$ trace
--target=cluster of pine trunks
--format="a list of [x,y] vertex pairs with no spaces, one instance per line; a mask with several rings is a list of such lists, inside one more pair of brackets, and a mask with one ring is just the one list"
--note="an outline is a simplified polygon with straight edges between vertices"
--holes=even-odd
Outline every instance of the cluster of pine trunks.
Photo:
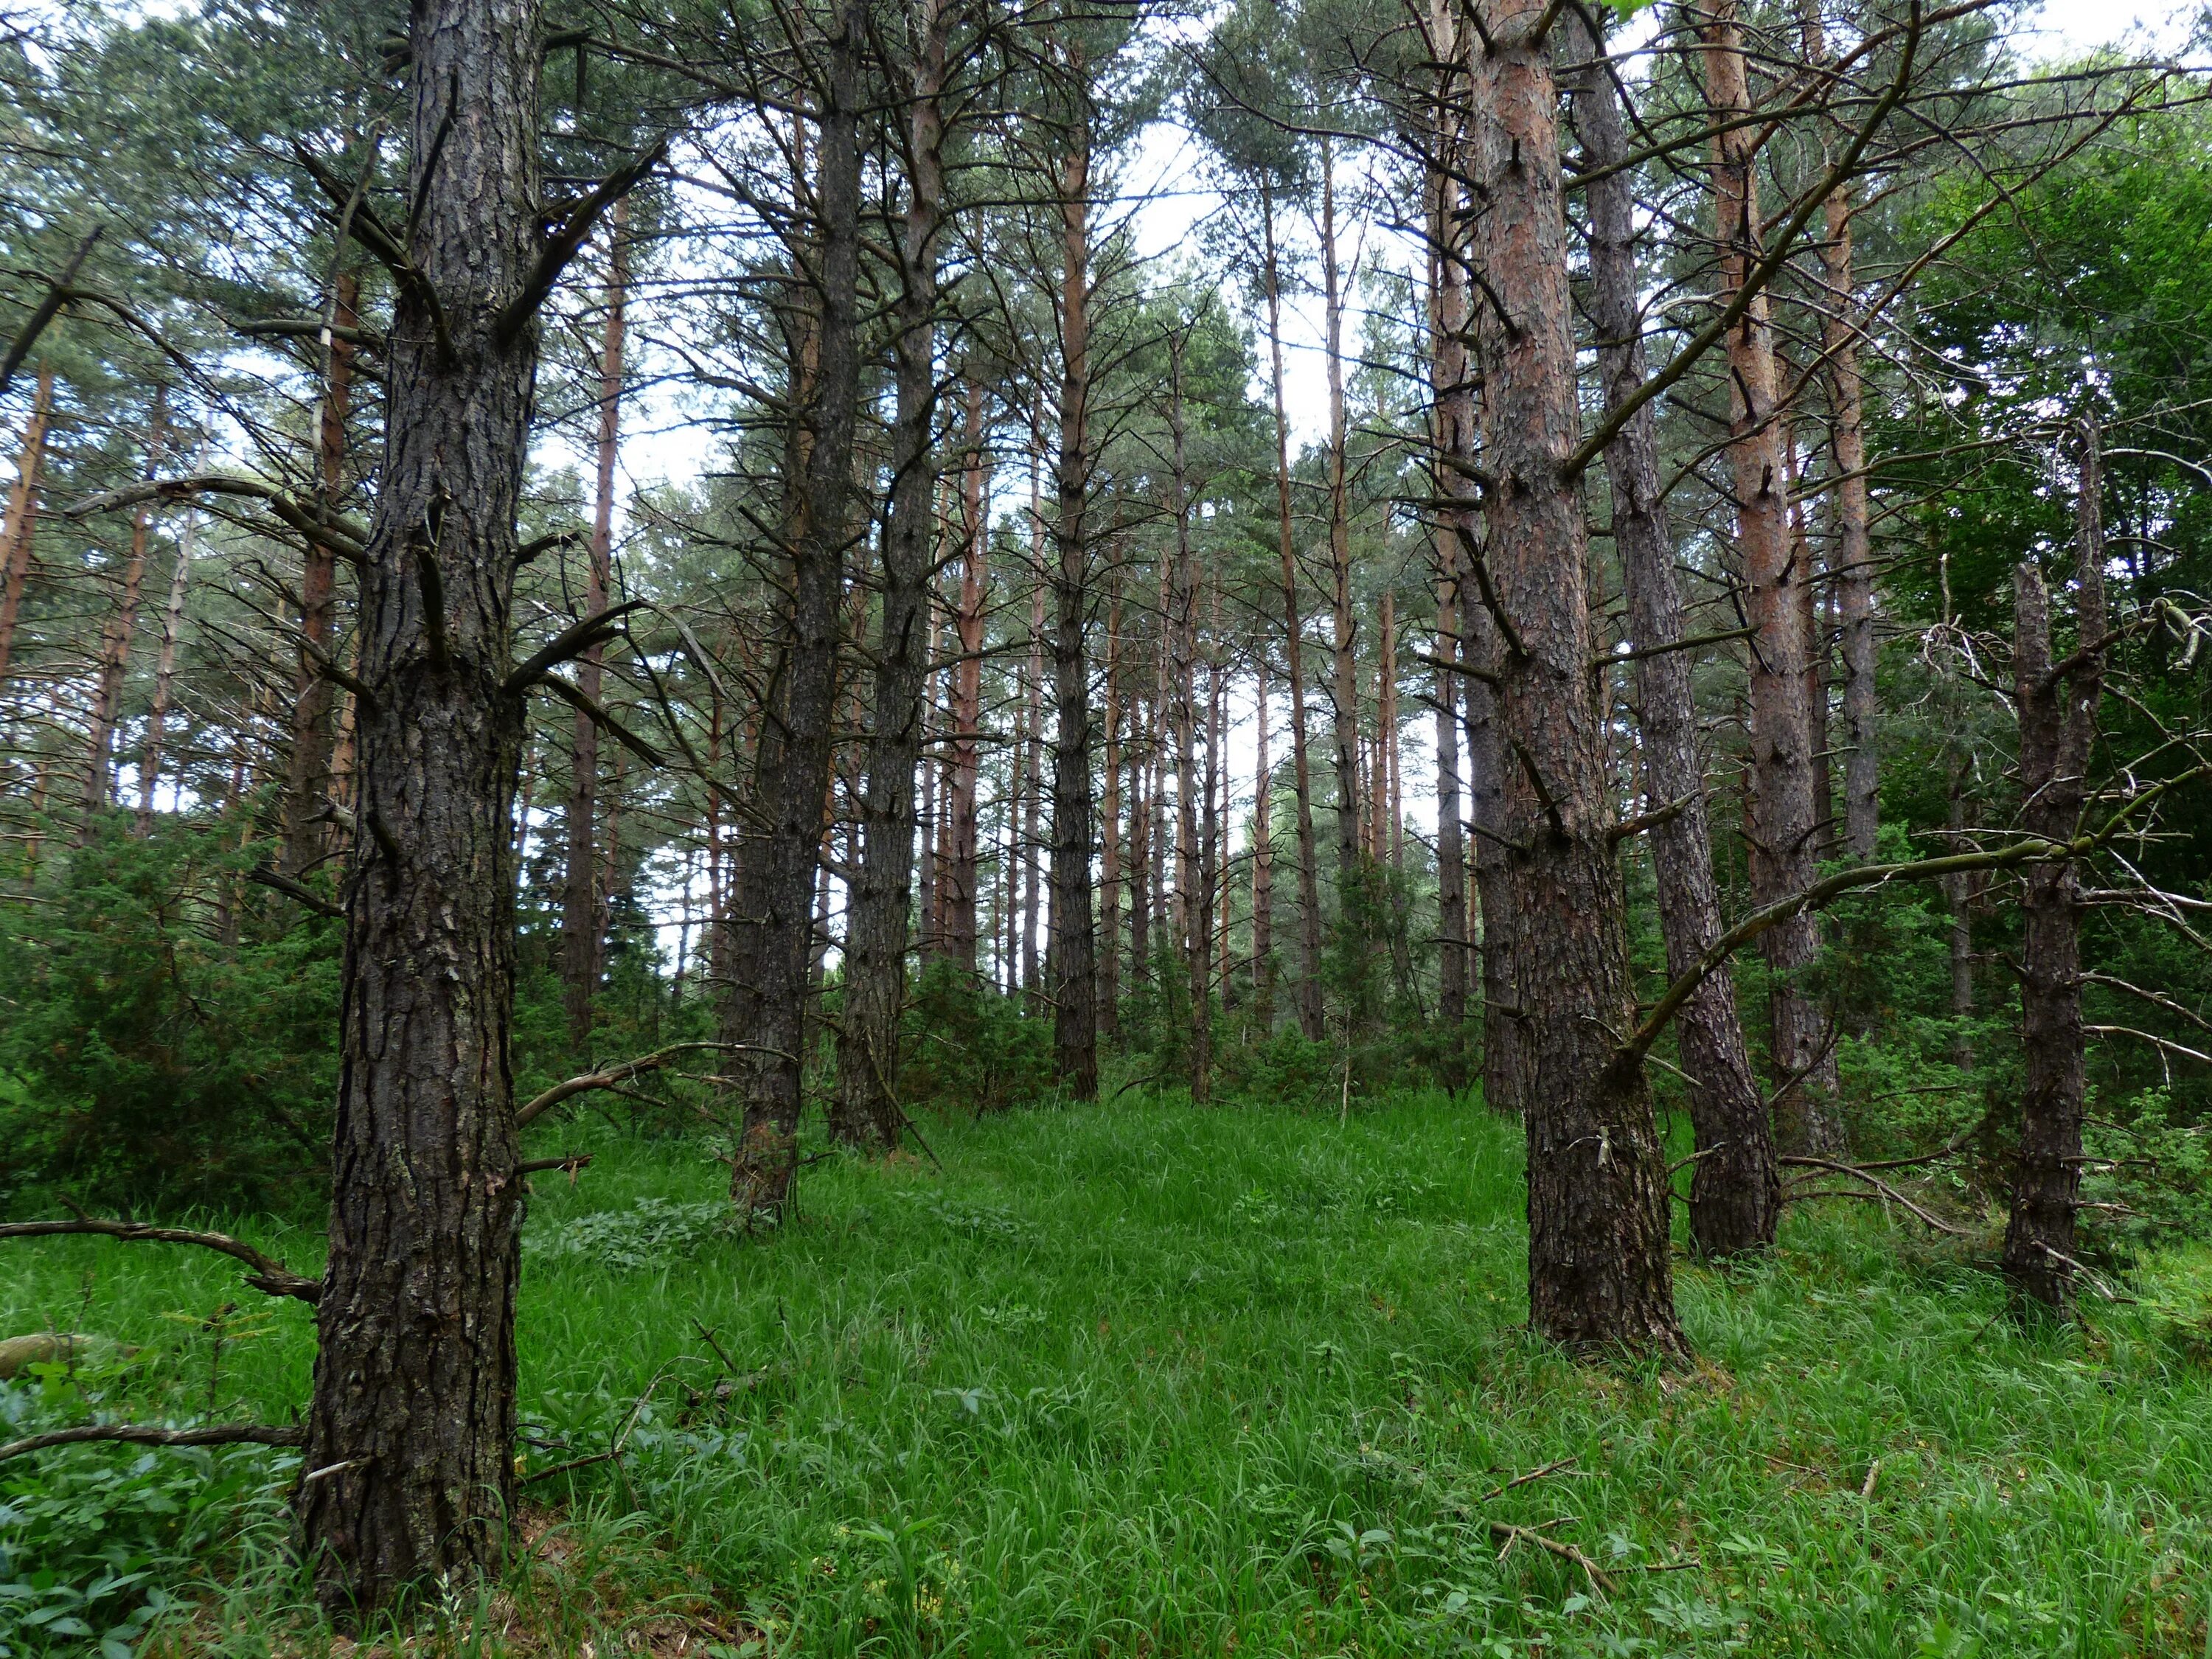
[[[787,323],[796,372],[782,507],[789,602],[769,708],[745,709],[716,684],[706,735],[708,948],[720,999],[722,1080],[743,1115],[731,1196],[749,1216],[789,1203],[819,987],[831,814],[841,781],[850,814],[832,1133],[895,1146],[904,1126],[898,1063],[913,961],[946,961],[1051,1020],[1057,1075],[1073,1097],[1096,1094],[1124,994],[1176,975],[1190,1020],[1188,1080],[1203,1100],[1223,1002],[1249,995],[1261,1024],[1329,1036],[1304,592],[1297,567],[1274,203],[1264,190],[1262,276],[1275,426],[1287,756],[1270,726],[1272,648],[1236,661],[1193,543],[1183,343],[1170,340],[1172,549],[1155,603],[1097,588],[1090,307],[1095,116],[1077,46],[1056,164],[1059,381],[1030,414],[1027,644],[988,811],[983,791],[992,411],[967,379],[957,443],[939,454],[940,266],[951,0],[926,0],[902,61],[908,180],[895,250],[893,478],[863,689],[840,678],[867,611],[852,602],[864,228],[861,0],[841,0],[819,41],[811,252],[819,273]],[[1322,143],[1320,233],[1328,377],[1326,609],[1338,908],[1348,915],[1374,872],[1403,868],[1401,631],[1426,629],[1434,666],[1439,1013],[1446,1031],[1480,1024],[1480,1082],[1526,1123],[1532,1322],[1577,1350],[1684,1351],[1668,1264],[1669,1182],[1638,1049],[1583,474],[1602,462],[1632,644],[1641,793],[1671,975],[1690,975],[1723,933],[1683,605],[1662,496],[1656,394],[1644,356],[1626,122],[1601,50],[1574,9],[1486,0],[1478,45],[1436,0],[1427,183],[1434,619],[1378,618],[1371,726],[1355,613],[1334,167]],[[303,641],[275,868],[343,859],[347,950],[330,1263],[298,1505],[326,1602],[343,1612],[462,1566],[492,1566],[512,1508],[520,1177],[508,1044],[531,674],[517,670],[513,574],[538,353],[536,308],[551,279],[538,200],[536,0],[416,0],[409,178],[418,210],[386,361],[386,449],[372,523],[359,546],[311,536],[299,599]],[[1735,552],[1747,595],[1748,842],[1754,900],[1790,897],[1836,849],[1872,858],[1877,827],[1873,581],[1853,321],[1839,312],[1820,362],[1835,535],[1817,568],[1794,487],[1803,463],[1789,412],[1804,392],[1758,292],[1766,244],[1742,39],[1730,0],[1691,13],[1709,103]],[[1810,913],[1761,935],[1771,984],[1770,1078],[1756,1071],[1726,967],[1705,973],[1676,1017],[1698,1158],[1688,1204],[1698,1248],[1714,1257],[1770,1245],[1784,1155],[1844,1156],[1832,1030],[1805,978],[1820,949]],[[2063,1308],[2075,1269],[2082,1079],[2075,865],[2048,861],[2028,876],[2021,1185],[2004,1252],[2028,1295]],[[2062,844],[2080,833],[2101,655],[2053,662],[2049,595],[2024,564],[2015,583],[2026,833]],[[602,638],[574,652],[562,963],[577,1045],[589,1040],[617,874],[619,787],[602,796]],[[112,802],[119,702],[143,606],[150,489],[137,507],[104,634],[79,787],[88,822]],[[605,282],[586,617],[607,611],[628,295],[619,204]],[[0,542],[0,677],[7,673],[36,525],[52,373],[40,374]],[[322,522],[344,495],[356,278],[340,274],[317,421]],[[1562,149],[1579,145],[1601,414],[1594,437],[1579,401]],[[2085,640],[2105,635],[2096,434],[2081,436],[2077,621]],[[189,532],[161,614],[139,825],[161,776]],[[1257,682],[1257,769],[1245,853],[1231,823],[1230,680]],[[1826,280],[1852,294],[1851,199],[1840,181],[1822,204]],[[1829,769],[1825,586],[1844,685],[1840,825]],[[347,663],[333,663],[335,563],[359,564],[361,627]],[[865,754],[842,781],[836,734],[865,704]],[[147,478],[172,460],[159,393],[148,418]],[[1449,1048],[1454,1085],[1475,1080],[1472,1053]]]

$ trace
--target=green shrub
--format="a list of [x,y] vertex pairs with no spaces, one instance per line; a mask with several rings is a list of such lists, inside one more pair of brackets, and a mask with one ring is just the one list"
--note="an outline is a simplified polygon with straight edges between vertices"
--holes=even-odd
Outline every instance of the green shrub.
[[[0,1205],[43,1186],[99,1206],[292,1208],[319,1194],[325,1174],[336,1073],[341,926],[290,909],[258,926],[258,908],[289,904],[243,884],[242,871],[256,860],[207,820],[165,824],[141,841],[114,820],[74,854],[36,905],[0,910]],[[225,942],[225,907],[235,917],[236,944]]]

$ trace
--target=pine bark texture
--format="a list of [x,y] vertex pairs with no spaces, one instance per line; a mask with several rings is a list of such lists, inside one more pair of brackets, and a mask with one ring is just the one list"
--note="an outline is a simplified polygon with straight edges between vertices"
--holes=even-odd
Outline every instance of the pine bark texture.
[[1324,1034],[1317,843],[1312,807],[1309,738],[1303,658],[1303,629],[1292,516],[1288,422],[1285,398],[1281,321],[1280,259],[1275,235],[1272,190],[1262,185],[1263,277],[1267,297],[1275,434],[1279,555],[1285,617],[1285,665],[1290,695],[1295,824],[1298,863],[1297,873],[1299,970],[1294,1001],[1300,1031],[1310,1041],[1320,1041]]
[[971,380],[966,397],[960,578],[954,623],[957,658],[951,674],[951,731],[944,906],[945,955],[972,974],[977,965],[980,843],[978,796],[988,538],[987,478],[983,426],[983,386]]
[[361,678],[373,695],[360,711],[360,823],[350,864],[329,1262],[316,1314],[319,1343],[296,1516],[323,1605],[343,1619],[380,1607],[403,1588],[495,1566],[514,1505],[515,1296],[521,1196],[508,1051],[514,969],[513,801],[523,732],[522,691],[509,687],[515,530],[538,351],[535,319],[501,327],[541,251],[537,143],[540,8],[532,0],[415,0],[409,189],[420,207],[408,252],[420,281],[400,284],[390,338],[386,454],[361,580]]
[[[1624,424],[1606,453],[1613,530],[1634,647],[1645,653],[1635,664],[1646,793],[1650,810],[1680,809],[1648,831],[1669,975],[1687,973],[1725,929],[1715,874],[1692,684],[1693,653],[1678,648],[1686,634],[1670,530],[1664,508],[1656,406],[1648,401]],[[1729,966],[1706,975],[1675,1018],[1682,1069],[1686,1073],[1696,1153],[1691,1200],[1692,1237],[1701,1254],[1721,1258],[1772,1244],[1782,1203],[1770,1118],[1750,1062]],[[1632,176],[1620,165],[1629,149],[1618,90],[1601,60],[1583,76],[1574,106],[1586,167],[1617,169],[1590,182],[1584,198],[1589,217],[1590,308],[1604,406],[1620,408],[1645,380]]]
[[1068,54],[1079,104],[1059,178],[1064,258],[1060,310],[1062,369],[1055,474],[1058,512],[1054,529],[1055,609],[1052,652],[1055,724],[1053,752],[1051,851],[1051,986],[1055,1076],[1075,1100],[1096,1099],[1098,1089],[1097,988],[1091,883],[1092,821],[1089,680],[1085,635],[1089,596],[1087,522],[1091,476],[1089,322],[1090,284],[1089,218],[1091,112],[1080,48]]
[[52,412],[54,375],[51,364],[41,362],[33,404],[20,448],[17,477],[10,495],[4,528],[0,530],[0,684],[4,684],[11,660],[29,570],[38,508],[38,487]]
[[[1732,475],[1737,526],[1737,550],[1753,634],[1749,672],[1753,799],[1752,884],[1756,902],[1771,904],[1811,884],[1818,867],[1813,744],[1805,690],[1812,646],[1800,589],[1809,575],[1792,556],[1774,341],[1767,297],[1755,296],[1728,337]],[[1840,1152],[1843,1140],[1834,1109],[1834,1072],[1826,1021],[1804,981],[1820,950],[1818,921],[1809,912],[1768,931],[1759,940],[1770,972],[1774,1066],[1782,1088],[1774,1109],[1780,1138],[1793,1148],[1826,1155]],[[1759,129],[1747,120],[1751,104],[1735,0],[1694,0],[1687,13],[1697,31],[1708,105],[1716,121],[1738,123],[1715,137],[1711,178],[1721,261],[1717,303],[1731,302],[1761,257],[1757,161]]]
[[1500,793],[1505,883],[1516,918],[1511,960],[1518,991],[1530,1007],[1527,1132],[1531,1323],[1540,1334],[1578,1350],[1615,1348],[1672,1356],[1685,1346],[1672,1302],[1665,1168],[1640,1067],[1621,1054],[1621,1037],[1635,1023],[1621,895],[1612,853],[1605,738],[1592,683],[1588,544],[1578,490],[1562,473],[1580,433],[1553,50],[1537,28],[1550,15],[1529,0],[1492,0],[1486,33],[1492,46],[1474,61],[1469,170],[1484,207],[1473,225],[1474,264],[1510,310],[1480,318],[1484,449],[1495,480],[1486,497],[1486,552],[1500,606],[1497,713],[1511,767]]
[[854,450],[859,401],[860,70],[867,20],[860,0],[842,0],[823,48],[815,257],[816,360],[801,416],[805,465],[790,544],[791,605],[786,618],[772,708],[761,725],[747,840],[743,843],[731,924],[730,994],[723,1012],[723,1040],[743,1046],[726,1071],[744,1115],[730,1192],[740,1215],[782,1213],[795,1176],[816,879],[831,768],[846,550],[853,537]]
[[142,838],[150,833],[155,799],[163,765],[167,716],[173,701],[173,684],[198,525],[198,509],[188,508],[183,529],[176,540],[169,586],[162,616],[162,630],[157,657],[152,697],[139,762],[139,799],[134,832]]
[[[99,670],[77,833],[80,844],[90,836],[95,818],[112,804],[113,746],[127,673],[130,649],[136,635],[151,526],[151,502],[141,502],[134,513],[117,605],[103,629]],[[165,440],[166,388],[156,391],[149,425],[150,434],[146,474],[149,480],[156,475]]]
[[[291,753],[284,796],[281,868],[294,875],[310,866],[324,851],[323,804],[330,790],[337,688],[320,671],[315,654],[331,655],[336,632],[336,556],[328,544],[313,538],[307,543],[301,574],[301,629],[308,648],[302,652],[291,723]],[[324,387],[318,416],[318,481],[320,507],[326,518],[336,518],[343,496],[347,434],[356,345],[339,331],[350,331],[358,322],[359,275],[349,269],[337,276],[331,295]]]
[[846,999],[838,1043],[836,1093],[830,1112],[831,1133],[844,1143],[888,1150],[896,1144],[904,1117],[897,1098],[899,1027],[906,997],[915,853],[915,780],[921,751],[926,618],[933,535],[935,360],[939,252],[944,210],[944,126],[939,104],[946,74],[951,0],[924,0],[907,91],[908,200],[901,228],[890,511],[882,537],[882,597],[861,810],[861,859],[852,879],[845,955]]
[[[2014,1191],[2002,1256],[2002,1270],[2020,1295],[2064,1316],[2071,1312],[2075,1277],[2086,1084],[2080,952],[2081,887],[2073,861],[2031,866],[2024,876],[2021,1007],[2024,1073]],[[2103,688],[2103,642],[2107,630],[2100,452],[2094,425],[2084,425],[2077,505],[2075,623],[2081,646],[2070,672],[2055,673],[2049,600],[2041,573],[2031,560],[2015,568],[2015,702],[2019,712],[2021,829],[2029,835],[2062,842],[2078,835],[2088,793],[2087,775]]]
[[[589,1042],[596,992],[602,969],[609,889],[597,882],[594,848],[599,795],[598,726],[580,709],[572,731],[573,776],[567,811],[567,849],[562,923],[564,1005],[572,1046],[580,1053]],[[626,220],[619,204],[611,221],[605,316],[599,368],[594,518],[588,547],[584,615],[597,615],[608,606],[611,574],[612,510],[619,439],[627,301],[626,251],[622,241]],[[595,703],[601,696],[604,647],[595,642],[578,658],[577,686]]]

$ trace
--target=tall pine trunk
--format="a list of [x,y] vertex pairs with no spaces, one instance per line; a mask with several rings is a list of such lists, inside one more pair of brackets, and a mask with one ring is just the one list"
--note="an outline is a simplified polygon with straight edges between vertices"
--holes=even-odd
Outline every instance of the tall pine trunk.
[[1270,747],[1270,689],[1265,642],[1255,646],[1255,708],[1256,724],[1254,809],[1252,836],[1251,941],[1255,1021],[1262,1037],[1273,1035],[1274,1015],[1274,974],[1273,924],[1274,848],[1273,826],[1273,767]]
[[1076,1100],[1092,1100],[1097,1094],[1097,990],[1091,885],[1092,824],[1089,678],[1085,634],[1089,597],[1087,522],[1091,476],[1089,322],[1090,284],[1089,216],[1091,117],[1087,69],[1079,44],[1069,46],[1067,69],[1077,106],[1058,179],[1063,253],[1060,312],[1062,376],[1055,473],[1058,513],[1054,529],[1055,611],[1052,651],[1055,719],[1053,748],[1051,887],[1051,969],[1055,1076]]
[[1512,973],[1530,1018],[1526,1103],[1531,1323],[1539,1333],[1571,1346],[1675,1353],[1684,1346],[1672,1300],[1665,1167],[1641,1070],[1620,1048],[1634,1019],[1622,896],[1613,856],[1605,740],[1592,680],[1588,541],[1577,488],[1562,471],[1580,436],[1552,46],[1537,30],[1553,15],[1530,0],[1490,0],[1488,41],[1473,64],[1472,175],[1486,209],[1474,224],[1474,263],[1510,311],[1488,310],[1477,328],[1483,366],[1483,450],[1495,480],[1486,495],[1486,557],[1498,601],[1497,708],[1509,765],[1496,832],[1506,849],[1504,882],[1514,915]]
[[1299,971],[1294,1008],[1302,1034],[1310,1041],[1321,1041],[1324,1033],[1317,846],[1313,813],[1303,655],[1303,629],[1293,529],[1288,424],[1285,398],[1281,322],[1280,261],[1275,234],[1272,187],[1262,184],[1263,280],[1266,291],[1276,447],[1279,545],[1285,617],[1285,665],[1290,696],[1297,879]]
[[981,682],[988,547],[988,472],[983,445],[983,386],[973,380],[968,389],[963,465],[961,574],[953,623],[957,657],[951,675],[951,732],[943,903],[945,954],[963,970],[973,974],[977,964],[980,837],[977,815],[981,712]]
[[401,1590],[495,1567],[516,1504],[514,1311],[521,1193],[509,1060],[514,961],[513,810],[524,726],[523,690],[508,684],[518,511],[539,345],[529,281],[544,250],[538,156],[540,16],[535,0],[415,0],[411,32],[408,257],[417,279],[398,285],[389,345],[385,459],[362,572],[359,824],[349,872],[328,1265],[317,1308],[319,1346],[296,1516],[323,1605],[340,1618],[359,1618]]
[[[301,571],[301,630],[307,648],[302,651],[291,722],[291,752],[284,795],[281,868],[295,875],[313,863],[325,849],[324,802],[330,791],[337,689],[319,671],[316,653],[331,656],[336,631],[336,556],[327,543],[319,538],[307,539]],[[351,399],[360,278],[349,269],[337,275],[331,295],[323,388],[317,419],[317,464],[319,506],[326,520],[337,517],[344,491],[347,428]]]
[[1112,1036],[1118,1030],[1121,991],[1119,974],[1123,873],[1121,824],[1121,734],[1123,709],[1122,630],[1123,622],[1121,583],[1118,568],[1110,582],[1107,623],[1103,783],[1101,803],[1101,916],[1098,963],[1098,1021],[1101,1036]]
[[[2081,887],[2073,861],[2032,865],[2024,876],[2021,1011],[2024,1068],[2016,1183],[2002,1256],[2003,1270],[2020,1296],[2065,1316],[2071,1312],[2075,1274],[2086,1083],[2080,951]],[[2015,698],[2019,719],[2022,830],[2059,842],[2078,835],[2088,792],[2087,776],[2101,698],[2107,618],[2099,441],[2094,419],[2082,425],[2075,568],[2077,649],[2064,668],[2055,668],[2049,600],[2041,573],[2031,559],[2015,568]]]
[[1326,136],[1322,142],[1321,241],[1325,317],[1325,354],[1328,394],[1327,472],[1328,529],[1331,585],[1332,652],[1339,928],[1349,951],[1358,951],[1364,927],[1364,889],[1361,827],[1364,803],[1361,786],[1358,680],[1356,656],[1356,619],[1352,607],[1348,487],[1348,430],[1342,350],[1343,298],[1335,215],[1332,146]]
[[167,720],[173,701],[174,677],[198,520],[197,507],[188,508],[184,526],[176,541],[168,591],[162,615],[162,630],[157,656],[153,692],[139,762],[139,798],[134,833],[143,838],[150,833],[157,791],[163,765]]
[[[1622,568],[1636,666],[1646,795],[1650,809],[1674,811],[1649,831],[1668,972],[1677,977],[1694,966],[1724,929],[1715,874],[1692,678],[1694,653],[1679,647],[1686,634],[1663,496],[1656,407],[1647,401],[1622,427],[1606,453],[1615,545]],[[1726,966],[1705,977],[1676,1018],[1698,1156],[1690,1199],[1692,1236],[1701,1254],[1720,1257],[1772,1244],[1780,1210],[1779,1178],[1768,1114],[1753,1070],[1738,1012],[1732,971]],[[1646,374],[1635,249],[1632,177],[1621,165],[1629,149],[1618,93],[1607,65],[1597,60],[1579,87],[1574,109],[1588,169],[1613,169],[1588,185],[1591,309],[1604,407],[1615,410],[1641,387]]]
[[[1792,560],[1774,339],[1767,298],[1763,293],[1753,300],[1728,339],[1732,470],[1741,576],[1748,591],[1752,772],[1753,775],[1752,884],[1756,902],[1771,904],[1811,884],[1817,865],[1813,739],[1804,690],[1812,646],[1799,591],[1808,574]],[[1717,122],[1736,123],[1715,137],[1711,176],[1720,259],[1717,304],[1731,303],[1762,255],[1756,162],[1759,130],[1748,121],[1751,101],[1737,16],[1738,0],[1693,0],[1689,13],[1698,35],[1708,105]],[[1775,1107],[1778,1131],[1791,1146],[1817,1152],[1838,1152],[1842,1138],[1834,1114],[1832,1062],[1824,1016],[1805,981],[1820,948],[1817,920],[1808,912],[1766,932],[1759,941],[1770,971],[1773,1063],[1781,1091]]]
[[951,0],[924,0],[907,93],[907,206],[901,228],[890,512],[883,532],[881,615],[861,808],[861,857],[850,884],[845,958],[846,994],[838,1042],[836,1092],[830,1113],[832,1133],[843,1142],[887,1150],[896,1144],[902,1117],[897,1097],[899,1024],[905,1002],[915,839],[915,780],[923,743],[922,687],[927,669],[925,631],[933,551],[933,438],[939,245],[944,216],[943,123],[939,102],[945,82]]
[[[80,844],[89,836],[95,818],[112,804],[114,739],[141,599],[151,524],[149,502],[141,502],[134,512],[118,604],[104,627],[77,836]],[[150,417],[146,477],[155,477],[166,439],[167,391],[157,387]]]
[[[1844,843],[1853,859],[1869,861],[1876,855],[1879,823],[1879,758],[1873,561],[1863,419],[1863,388],[1857,349],[1851,189],[1846,182],[1825,203],[1821,345],[1827,380],[1836,537],[1832,577],[1840,623],[1840,653],[1844,667]],[[1829,60],[1820,0],[1803,0],[1801,12],[1803,56],[1807,65],[1826,66]]]
[[[605,908],[612,896],[595,882],[594,839],[599,793],[598,728],[591,718],[579,710],[574,725],[572,784],[567,810],[567,851],[562,924],[564,1006],[572,1047],[580,1052],[588,1043],[605,946]],[[584,614],[595,616],[607,607],[611,571],[611,526],[624,356],[627,286],[624,204],[618,203],[610,222],[605,318],[599,368],[594,517],[588,551]],[[575,675],[580,690],[596,703],[601,695],[603,646],[594,643],[580,657]]]
[[37,492],[51,416],[54,376],[51,365],[41,361],[33,401],[19,451],[17,477],[10,494],[4,528],[0,530],[0,684],[4,684],[11,660],[22,599],[29,570],[38,507]]
[[860,63],[867,23],[861,0],[842,0],[823,50],[817,198],[816,366],[803,411],[805,466],[790,545],[791,602],[784,626],[774,717],[763,720],[755,768],[750,843],[743,848],[731,923],[730,994],[723,1015],[724,1040],[742,1046],[726,1071],[744,1115],[730,1192],[740,1215],[783,1212],[796,1171],[815,885],[833,751],[845,550],[853,536],[854,451],[859,399]]

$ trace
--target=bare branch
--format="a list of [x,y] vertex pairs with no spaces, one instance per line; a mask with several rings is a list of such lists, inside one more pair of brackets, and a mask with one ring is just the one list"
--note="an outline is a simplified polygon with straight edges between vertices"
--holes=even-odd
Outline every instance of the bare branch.
[[230,1256],[252,1269],[246,1282],[270,1296],[289,1297],[312,1303],[319,1299],[322,1282],[295,1273],[284,1265],[240,1240],[222,1233],[162,1227],[84,1215],[71,1219],[0,1224],[0,1238],[88,1235],[106,1237],[126,1242],[156,1242],[198,1245]]

